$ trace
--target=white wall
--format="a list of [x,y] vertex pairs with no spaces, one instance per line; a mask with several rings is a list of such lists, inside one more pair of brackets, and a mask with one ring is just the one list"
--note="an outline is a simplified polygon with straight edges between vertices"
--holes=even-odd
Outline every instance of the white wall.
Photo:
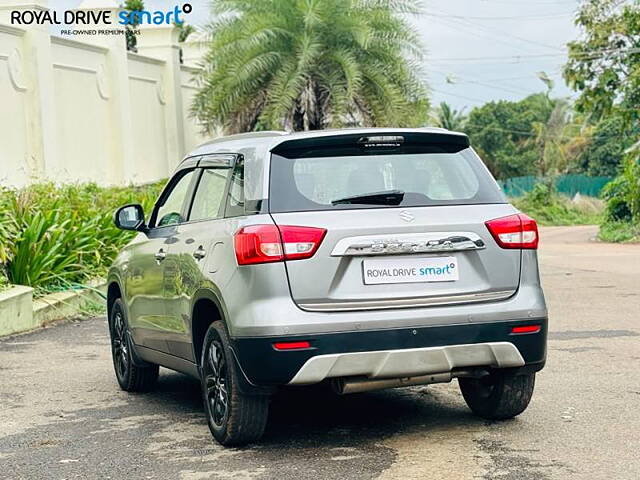
[[108,50],[65,40],[53,38],[51,44],[55,114],[56,120],[57,157],[58,161],[56,165],[50,163],[44,177],[57,181],[98,181],[105,182],[109,175],[110,165],[117,161],[111,144],[113,126],[110,120],[108,104],[112,99],[101,96],[98,86],[98,73],[103,68]]
[[126,52],[123,38],[102,38],[82,35],[82,41],[69,37],[51,37],[46,30],[33,27],[19,28],[0,23],[0,158],[0,185],[18,187],[36,181],[52,180],[58,182],[92,181],[101,184],[145,183],[167,177],[184,154],[204,140],[196,123],[189,115],[190,103],[196,91],[193,79],[199,68],[180,64],[176,32],[172,26],[144,29],[138,38],[139,54]]
[[22,31],[0,25],[0,101],[2,112],[0,116],[0,184],[24,184],[33,168],[33,161],[28,154],[27,148],[28,138],[27,133],[28,129],[26,115],[26,88],[22,66]]
[[168,158],[165,130],[166,124],[165,118],[166,98],[162,81],[162,74],[165,67],[165,62],[157,62],[138,55],[130,54],[128,60],[128,77],[131,106],[132,129],[134,138],[132,166],[130,174],[131,180],[135,183],[141,183],[148,182],[166,175],[170,168],[174,166],[177,159]]
[[191,117],[190,108],[194,97],[198,89],[195,85],[194,77],[198,70],[197,68],[182,65],[181,70],[182,109],[182,115],[184,127],[185,139],[185,147],[188,152],[196,146],[208,139],[209,137],[203,135],[203,129],[201,129],[196,120]]

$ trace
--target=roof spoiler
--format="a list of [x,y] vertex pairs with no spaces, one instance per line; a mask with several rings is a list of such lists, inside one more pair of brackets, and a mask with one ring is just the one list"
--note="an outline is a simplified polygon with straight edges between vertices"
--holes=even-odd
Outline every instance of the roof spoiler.
[[445,132],[429,132],[377,131],[372,133],[355,133],[294,139],[284,141],[275,146],[271,151],[275,154],[290,158],[337,156],[361,155],[374,154],[378,155],[386,153],[392,154],[409,153],[454,153],[469,147],[469,139],[466,134]]

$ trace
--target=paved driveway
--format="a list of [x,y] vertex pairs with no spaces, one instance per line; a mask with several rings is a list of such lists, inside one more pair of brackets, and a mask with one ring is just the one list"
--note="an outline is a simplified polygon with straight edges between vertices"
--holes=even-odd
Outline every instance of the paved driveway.
[[596,232],[594,227],[544,228],[541,255],[543,277],[551,313],[548,367],[538,376],[534,401],[519,419],[498,423],[482,421],[470,415],[457,389],[457,383],[340,397],[327,396],[315,391],[290,392],[276,397],[263,443],[246,449],[223,449],[211,441],[204,419],[197,382],[163,369],[156,393],[132,396],[118,390],[112,371],[104,317],[60,326],[0,341],[0,477],[15,479],[127,478],[198,479],[212,478],[329,479],[379,478],[384,479],[640,479],[640,245],[602,245],[588,241]]

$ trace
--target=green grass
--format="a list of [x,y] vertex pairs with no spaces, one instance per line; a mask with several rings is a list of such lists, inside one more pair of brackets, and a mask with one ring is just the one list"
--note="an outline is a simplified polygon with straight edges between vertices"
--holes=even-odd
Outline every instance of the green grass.
[[87,299],[82,303],[78,309],[78,314],[85,317],[93,317],[102,316],[106,314],[106,301],[99,301],[91,299]]
[[37,184],[18,190],[0,189],[0,269],[10,283],[33,286],[38,294],[76,287],[89,279],[103,276],[120,248],[130,240],[134,234],[117,229],[112,220],[113,211],[119,206],[129,203],[141,203],[148,213],[163,186],[163,182],[141,187],[119,187],[105,188],[92,184],[78,184],[58,186],[51,183]]
[[537,185],[533,191],[522,197],[512,199],[512,203],[522,211],[535,219],[541,225],[553,226],[570,225],[600,225],[598,237],[601,241],[617,243],[640,242],[640,225],[627,220],[613,220],[611,210],[612,200],[608,198],[606,207],[603,201],[588,197],[573,200],[556,193],[544,185]]
[[537,185],[532,192],[518,198],[511,199],[512,203],[519,209],[536,220],[540,225],[551,226],[584,225],[593,225],[600,224],[604,217],[604,206],[600,200],[590,197],[584,197],[577,199],[571,199],[551,191],[545,185]]
[[601,241],[617,243],[623,243],[640,242],[640,225],[636,225],[630,222],[620,221],[606,221],[601,225],[598,237]]

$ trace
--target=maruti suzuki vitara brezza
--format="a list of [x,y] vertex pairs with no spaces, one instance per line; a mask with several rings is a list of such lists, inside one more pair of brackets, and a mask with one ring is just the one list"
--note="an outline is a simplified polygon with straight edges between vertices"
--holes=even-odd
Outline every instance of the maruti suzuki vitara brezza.
[[159,365],[190,375],[201,381],[206,417],[213,436],[223,445],[237,445],[258,440],[265,429],[270,396],[281,386],[329,385],[340,395],[379,389],[458,381],[464,399],[474,413],[486,419],[507,419],[524,412],[532,396],[536,372],[543,368],[546,356],[547,311],[540,283],[537,258],[538,234],[536,222],[509,204],[493,177],[470,145],[467,135],[435,128],[385,129],[334,130],[297,133],[263,132],[219,138],[198,147],[180,163],[147,218],[139,205],[125,205],[114,214],[118,227],[138,232],[136,237],[121,251],[108,275],[108,315],[115,374],[122,389],[129,391],[149,391],[157,380]]

